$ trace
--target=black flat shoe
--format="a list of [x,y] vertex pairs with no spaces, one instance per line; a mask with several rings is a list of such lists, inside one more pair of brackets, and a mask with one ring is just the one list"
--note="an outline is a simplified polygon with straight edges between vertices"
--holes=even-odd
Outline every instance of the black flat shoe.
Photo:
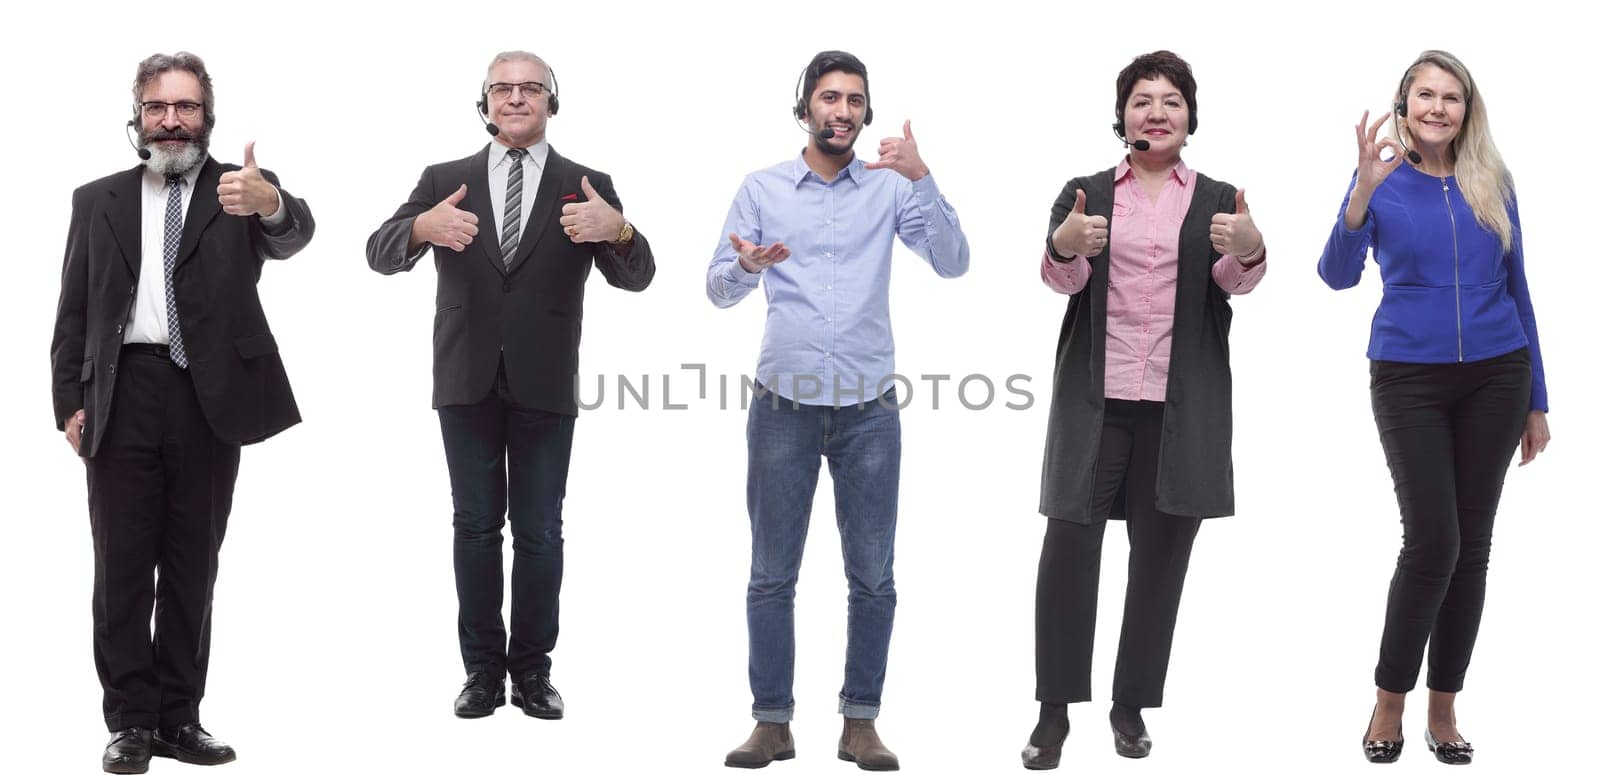
[[1021,753],[1022,763],[1027,770],[1052,770],[1059,766],[1065,740],[1070,733],[1070,724],[1066,716],[1066,705],[1041,704],[1041,719],[1031,735],[1028,743]]
[[174,728],[156,730],[151,749],[154,756],[176,759],[183,763],[199,765],[216,765],[231,762],[236,759],[236,753],[232,747],[214,738],[197,722],[189,722]]
[[1030,770],[1049,770],[1056,769],[1059,765],[1063,748],[1062,744],[1046,746],[1036,746],[1030,743],[1023,750],[1021,754],[1023,766]]
[[1114,743],[1116,752],[1119,756],[1137,759],[1149,756],[1152,745],[1152,741],[1147,732],[1141,732],[1136,735],[1127,735],[1113,727]]
[[[1119,756],[1136,759],[1148,757],[1152,746],[1152,742],[1142,718],[1140,708],[1114,703],[1110,716],[1110,723],[1113,733],[1115,751]],[[1131,732],[1126,732],[1117,724],[1120,718],[1123,727],[1135,729]]]
[[105,749],[102,758],[103,772],[136,775],[147,772],[152,754],[153,731],[147,728],[130,727],[114,732]]
[[1431,729],[1425,731],[1425,742],[1437,760],[1443,763],[1453,765],[1463,765],[1472,763],[1474,751],[1472,745],[1465,741],[1457,741],[1441,743],[1431,734]]
[[[1393,741],[1368,739],[1367,735],[1371,729],[1372,718],[1369,719],[1369,725],[1362,738],[1364,754],[1368,762],[1376,764],[1386,764],[1396,762],[1401,754],[1404,742],[1403,735],[1400,740]],[[1376,707],[1371,717],[1375,719]]]

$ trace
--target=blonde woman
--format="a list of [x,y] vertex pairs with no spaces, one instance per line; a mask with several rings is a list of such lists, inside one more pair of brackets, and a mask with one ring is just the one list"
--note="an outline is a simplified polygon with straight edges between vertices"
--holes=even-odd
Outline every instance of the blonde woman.
[[1406,695],[1415,685],[1427,647],[1429,703],[1425,740],[1437,759],[1449,764],[1469,764],[1474,752],[1455,726],[1454,700],[1463,683],[1481,618],[1493,521],[1507,467],[1520,442],[1522,464],[1530,463],[1549,441],[1543,364],[1525,274],[1520,222],[1510,176],[1491,138],[1485,103],[1466,67],[1448,52],[1426,50],[1405,72],[1395,96],[1393,137],[1377,138],[1389,114],[1356,126],[1359,160],[1350,190],[1319,263],[1319,275],[1335,290],[1358,284],[1370,246],[1384,285],[1369,344],[1373,411],[1398,498],[1404,530],[1403,544],[1388,593],[1387,612],[1376,672],[1377,704],[1362,743],[1369,762],[1394,762],[1402,748],[1401,718]]

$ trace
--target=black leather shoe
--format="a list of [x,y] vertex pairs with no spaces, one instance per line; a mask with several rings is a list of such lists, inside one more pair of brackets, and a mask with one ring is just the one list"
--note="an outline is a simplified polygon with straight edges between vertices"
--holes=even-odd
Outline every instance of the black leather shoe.
[[1474,751],[1472,745],[1465,741],[1457,741],[1441,743],[1431,734],[1431,729],[1425,731],[1425,742],[1437,760],[1445,764],[1458,765],[1463,765],[1472,763]]
[[1051,770],[1058,768],[1063,748],[1063,744],[1036,746],[1030,742],[1023,750],[1021,754],[1023,766],[1030,770]]
[[114,732],[104,751],[102,759],[102,769],[108,773],[125,773],[138,774],[147,772],[152,754],[152,730],[139,727],[130,727]]
[[1125,734],[1113,726],[1114,744],[1116,752],[1119,756],[1137,759],[1149,756],[1152,745],[1152,741],[1146,730],[1134,735]]
[[197,722],[189,722],[174,728],[157,730],[153,738],[151,748],[153,755],[175,759],[184,763],[200,765],[216,765],[231,762],[236,759],[236,753],[230,746],[214,738]]
[[[1052,770],[1059,766],[1065,740],[1070,732],[1070,724],[1066,715],[1066,706],[1043,704],[1041,708],[1041,717],[1021,755],[1023,767],[1030,770]],[[1055,721],[1061,722],[1056,726]]]
[[469,675],[454,704],[454,714],[460,718],[479,718],[492,715],[498,707],[504,706],[506,702],[503,678],[492,676],[482,670]]
[[513,681],[511,692],[511,704],[521,708],[526,715],[542,719],[552,720],[564,718],[564,704],[562,698],[550,682],[548,675],[535,673],[527,675]]
[[[1369,763],[1382,764],[1392,763],[1400,757],[1403,748],[1404,738],[1394,741],[1369,739],[1367,736],[1371,729],[1371,718],[1362,739],[1364,754]],[[1375,718],[1376,707],[1373,713],[1373,718]]]

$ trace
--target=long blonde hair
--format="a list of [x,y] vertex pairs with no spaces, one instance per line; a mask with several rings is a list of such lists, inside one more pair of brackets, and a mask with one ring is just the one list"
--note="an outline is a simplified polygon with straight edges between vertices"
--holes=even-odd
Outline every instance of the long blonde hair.
[[[1511,176],[1491,136],[1486,105],[1468,69],[1452,54],[1439,50],[1423,51],[1405,73],[1394,99],[1396,106],[1405,104],[1417,72],[1422,66],[1431,64],[1453,75],[1465,88],[1465,113],[1461,130],[1451,144],[1458,187],[1479,223],[1499,236],[1503,250],[1511,251],[1513,232],[1507,204],[1512,192]],[[1390,127],[1398,140],[1404,120],[1396,120]]]

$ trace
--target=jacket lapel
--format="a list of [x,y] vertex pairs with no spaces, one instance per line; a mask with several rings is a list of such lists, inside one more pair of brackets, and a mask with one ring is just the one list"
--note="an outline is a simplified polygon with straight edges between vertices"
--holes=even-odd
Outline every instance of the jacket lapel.
[[500,249],[499,224],[495,222],[488,175],[489,143],[468,161],[469,168],[466,173],[468,192],[465,200],[469,210],[478,217],[479,233],[473,243],[479,246],[484,257],[499,273],[506,274],[506,268]]
[[510,269],[514,271],[527,261],[548,229],[551,221],[559,218],[557,205],[562,185],[570,170],[570,164],[551,147],[548,151],[546,162],[528,221],[524,226],[519,245]]
[[222,209],[216,191],[222,172],[219,164],[212,158],[208,156],[197,177],[184,223],[183,233],[175,266],[181,266],[192,256],[198,244],[200,235]]
[[112,183],[108,191],[109,202],[105,215],[123,259],[133,277],[139,277],[141,249],[142,185],[143,165],[139,165],[126,172]]

